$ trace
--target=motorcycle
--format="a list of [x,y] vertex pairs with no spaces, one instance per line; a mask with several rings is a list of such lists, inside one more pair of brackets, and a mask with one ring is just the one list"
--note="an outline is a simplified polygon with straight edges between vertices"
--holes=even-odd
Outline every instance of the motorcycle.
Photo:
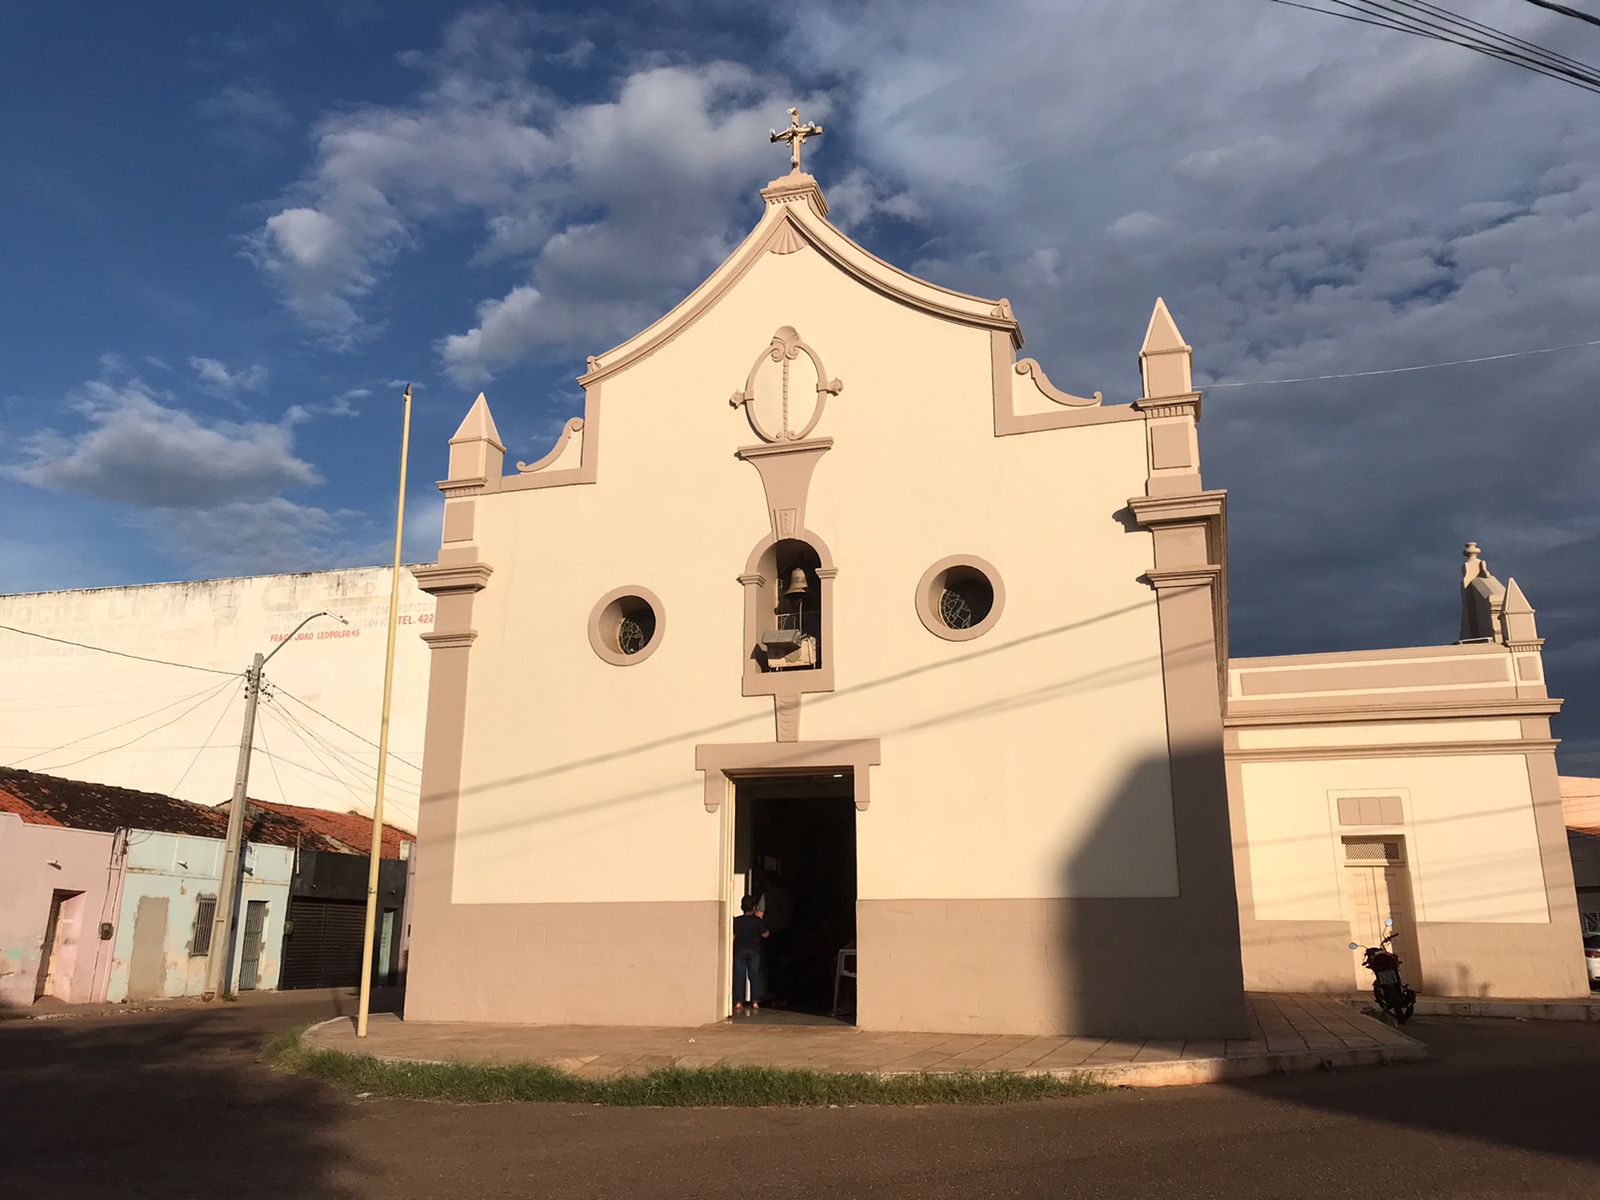
[[[1399,969],[1401,961],[1390,945],[1395,938],[1393,917],[1384,920],[1386,932],[1377,946],[1364,948],[1363,966],[1374,973],[1373,996],[1379,1007],[1393,1016],[1397,1024],[1402,1024],[1410,1018],[1414,1011],[1417,993],[1403,982]],[[1349,942],[1349,948],[1354,951],[1363,949],[1357,942]]]

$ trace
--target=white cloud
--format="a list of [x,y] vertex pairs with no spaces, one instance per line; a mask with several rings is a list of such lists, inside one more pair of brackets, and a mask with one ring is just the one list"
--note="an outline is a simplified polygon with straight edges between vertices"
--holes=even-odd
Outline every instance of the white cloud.
[[[114,521],[141,532],[184,573],[197,574],[298,570],[375,560],[372,522],[364,515],[297,501],[283,494],[322,483],[320,472],[296,452],[293,429],[311,413],[293,407],[278,423],[216,421],[186,409],[170,392],[154,390],[140,379],[109,373],[73,392],[66,409],[84,418],[77,429],[46,428],[18,440],[22,459],[0,467],[0,475],[40,489],[106,501]],[[0,557],[30,556],[28,542],[0,537]],[[81,570],[53,577],[84,583]],[[73,554],[71,546],[60,548],[63,570]]]
[[129,522],[147,534],[160,548],[184,564],[191,573],[202,576],[310,570],[351,564],[351,541],[368,531],[368,522],[361,513],[331,512],[318,506],[296,503],[278,495],[259,500],[227,502],[204,508],[142,510],[131,515]]
[[[249,253],[299,320],[332,345],[353,346],[383,318],[373,293],[400,254],[437,223],[473,217],[484,230],[474,261],[484,265],[512,258],[530,262],[527,280],[480,305],[478,323],[437,343],[442,360],[456,381],[481,381],[494,370],[550,347],[598,351],[647,322],[679,293],[685,279],[709,270],[733,245],[735,211],[749,209],[752,187],[781,169],[764,140],[751,135],[792,100],[786,88],[741,64],[645,65],[619,79],[611,96],[590,103],[562,104],[531,82],[526,20],[499,9],[467,13],[451,23],[437,52],[405,56],[426,80],[409,103],[329,114],[315,125],[316,163],[248,240]],[[875,201],[883,212],[903,211],[908,200],[885,195]],[[671,114],[672,136],[663,138],[662,115]]]
[[191,356],[188,360],[189,365],[195,372],[202,386],[217,395],[231,397],[240,392],[261,392],[265,387],[269,376],[266,368],[259,365],[233,370],[221,361],[211,358]]
[[76,405],[89,426],[74,435],[51,429],[34,434],[22,443],[28,459],[5,469],[12,477],[44,489],[84,494],[136,506],[182,509],[264,499],[284,488],[318,484],[322,479],[313,466],[295,454],[290,424],[211,421],[158,399],[142,381],[118,382],[95,381],[83,386]]
[[293,123],[293,118],[286,105],[269,87],[230,84],[198,103],[195,108],[200,115],[209,119],[227,122],[244,122],[276,128],[285,128]]
[[881,215],[904,221],[920,221],[928,214],[919,200],[909,191],[888,189],[876,176],[863,169],[857,168],[844,173],[837,181],[831,181],[827,188],[831,219],[842,228],[853,231],[862,230]]
[[514,289],[502,299],[486,301],[478,307],[478,325],[466,333],[445,337],[439,345],[439,353],[453,379],[460,383],[469,384],[490,379],[492,368],[521,359],[540,339],[539,322],[541,295],[534,287],[522,286]]
[[1152,213],[1140,210],[1127,213],[1118,218],[1108,226],[1106,232],[1109,238],[1136,240],[1147,238],[1160,233],[1167,228],[1167,222]]

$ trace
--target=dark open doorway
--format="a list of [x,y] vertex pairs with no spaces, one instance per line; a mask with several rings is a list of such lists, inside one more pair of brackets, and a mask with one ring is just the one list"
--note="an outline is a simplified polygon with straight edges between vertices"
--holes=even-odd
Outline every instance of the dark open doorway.
[[856,838],[853,778],[850,772],[741,779],[736,784],[734,835],[736,871],[746,892],[762,901],[770,935],[764,946],[761,1019],[836,1018],[853,1023],[856,1005],[855,984]]

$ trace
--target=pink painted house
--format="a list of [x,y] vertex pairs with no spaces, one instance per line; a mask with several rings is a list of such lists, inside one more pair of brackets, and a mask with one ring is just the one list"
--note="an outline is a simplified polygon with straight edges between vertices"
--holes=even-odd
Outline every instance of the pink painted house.
[[121,892],[114,866],[120,833],[68,828],[56,823],[24,822],[6,792],[0,791],[0,936],[0,1008],[27,1007],[45,995],[75,1003],[101,998],[110,966],[110,943],[100,937],[102,923],[113,926],[117,915],[112,911]]

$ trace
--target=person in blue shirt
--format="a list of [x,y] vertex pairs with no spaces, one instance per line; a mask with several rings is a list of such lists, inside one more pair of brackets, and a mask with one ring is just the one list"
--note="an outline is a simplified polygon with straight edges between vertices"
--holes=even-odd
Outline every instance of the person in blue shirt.
[[753,895],[744,895],[740,901],[741,915],[733,920],[734,1010],[736,1014],[744,1011],[747,997],[750,1011],[758,1011],[762,944],[770,935],[761,913],[756,910],[757,900]]

